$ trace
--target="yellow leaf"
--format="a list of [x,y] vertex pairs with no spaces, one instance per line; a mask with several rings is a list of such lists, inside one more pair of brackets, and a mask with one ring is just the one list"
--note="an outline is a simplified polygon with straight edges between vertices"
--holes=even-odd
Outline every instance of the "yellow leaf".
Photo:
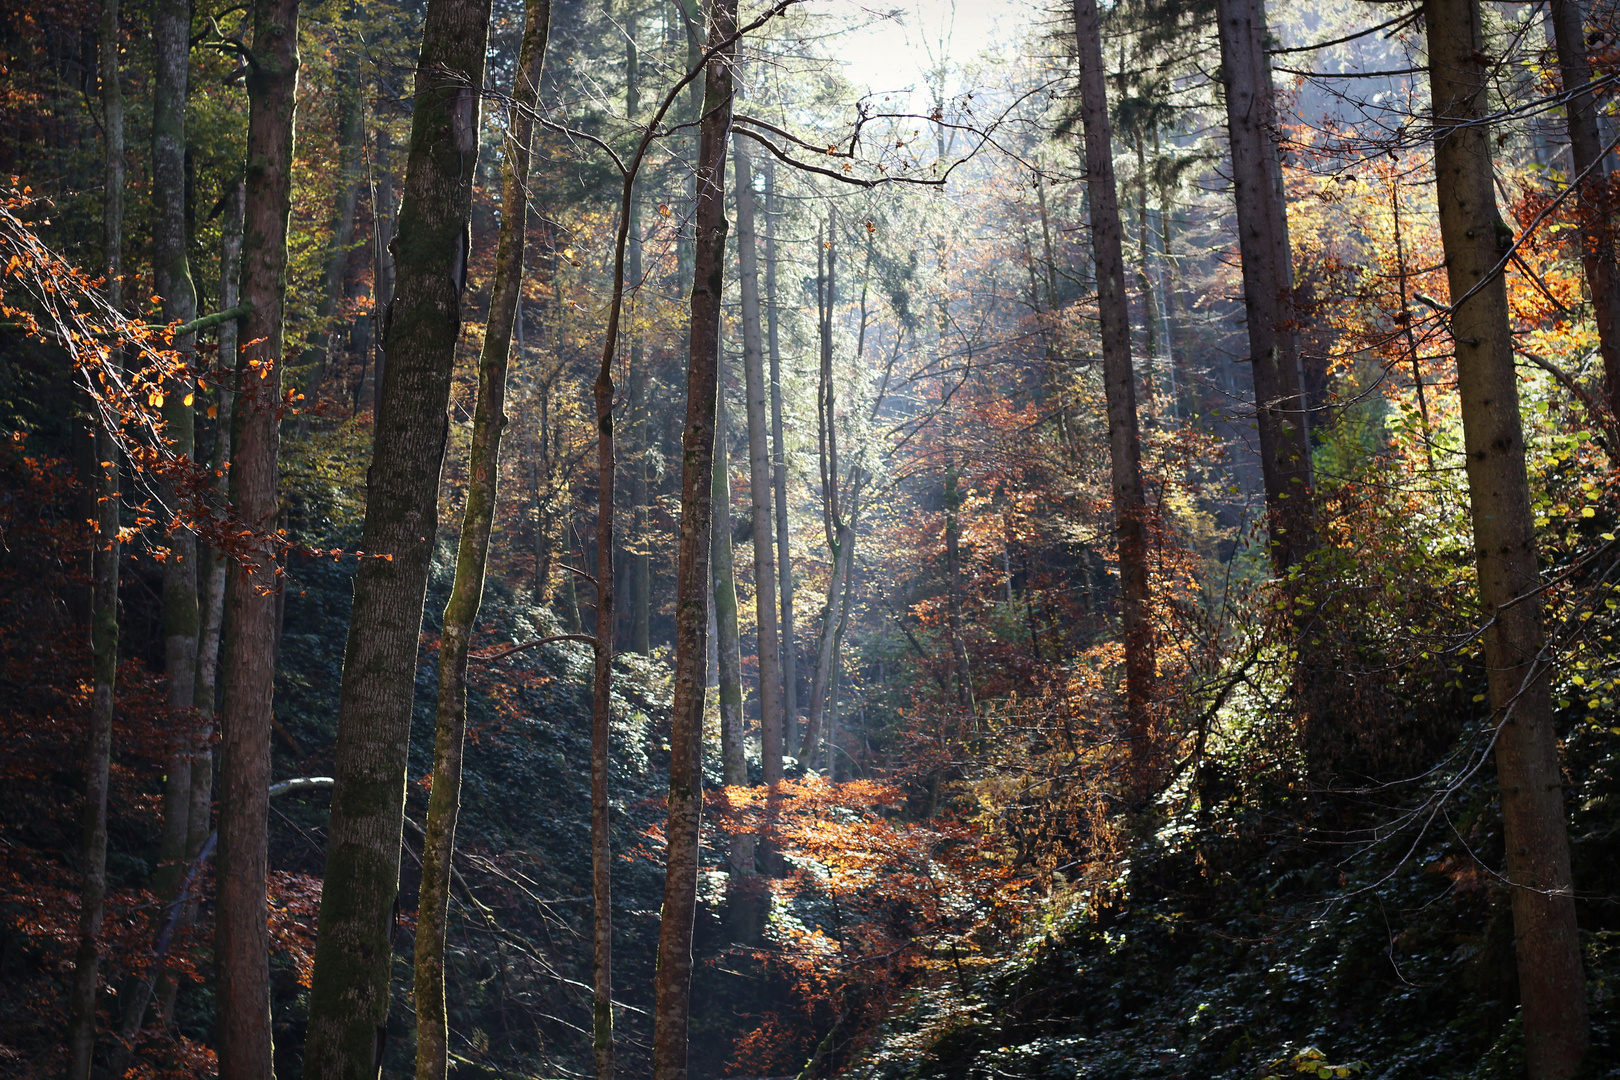
[[194,402],[194,394],[188,392],[183,399],[183,404],[188,407],[192,406]]

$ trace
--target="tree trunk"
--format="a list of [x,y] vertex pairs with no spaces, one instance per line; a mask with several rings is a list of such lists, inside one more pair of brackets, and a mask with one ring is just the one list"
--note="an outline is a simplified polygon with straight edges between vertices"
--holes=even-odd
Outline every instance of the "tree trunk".
[[[160,930],[163,910],[174,896],[184,871],[191,795],[191,769],[199,621],[196,535],[187,522],[178,486],[171,480],[163,484],[165,500],[178,518],[171,523],[163,575],[163,605],[166,703],[170,711],[171,745],[166,767],[159,858],[153,881],[154,891],[163,902],[151,931],[154,938]],[[152,108],[153,273],[164,322],[186,324],[196,318],[196,294],[187,258],[186,167],[186,131],[191,11],[190,0],[159,0],[153,18],[154,74]],[[194,361],[195,333],[175,336],[173,346],[188,369],[166,383],[162,407],[166,435],[176,456],[189,463],[194,456],[194,377],[188,366]],[[129,1043],[145,1019],[127,1009],[123,1021],[123,1038]]]
[[283,319],[298,71],[298,0],[261,0],[254,12],[254,64],[247,76],[250,106],[245,183],[242,298],[252,309],[238,331],[248,344],[239,351],[230,490],[233,509],[245,526],[258,530],[240,559],[233,560],[227,579],[221,709],[219,848],[216,902],[216,952],[219,1080],[269,1080],[272,1074],[267,917],[268,803],[277,595],[275,525],[277,515],[278,415],[282,400]]
[[316,406],[319,387],[328,372],[340,333],[337,315],[342,296],[359,199],[364,131],[358,51],[351,51],[342,65],[333,71],[337,107],[338,167],[337,188],[328,225],[330,236],[323,264],[320,297],[314,321],[318,331],[311,335],[299,363],[309,366],[303,378],[303,391],[307,399],[300,423],[307,423],[308,410]]
[[1271,558],[1279,574],[1308,554],[1316,545],[1311,522],[1311,464],[1286,212],[1276,140],[1276,117],[1270,65],[1266,53],[1266,24],[1263,0],[1218,0],[1218,22],[1249,343],[1258,418],[1260,453],[1268,509]]
[[[628,233],[627,285],[632,289],[629,324],[630,342],[629,373],[630,387],[630,419],[632,426],[631,496],[635,549],[631,556],[630,586],[631,598],[631,650],[644,655],[650,655],[651,575],[648,461],[651,428],[648,407],[649,373],[644,362],[641,338],[635,318],[643,275],[643,245],[640,203],[632,199]],[[626,115],[633,123],[640,112],[640,77],[637,0],[627,3],[623,24],[626,43]]]
[[505,426],[506,375],[511,356],[513,328],[520,304],[526,247],[527,187],[534,132],[533,120],[549,30],[551,0],[527,0],[523,35],[508,115],[508,133],[502,164],[501,221],[486,332],[478,364],[479,377],[470,448],[469,478],[452,591],[443,616],[432,784],[423,841],[422,877],[415,944],[416,1080],[445,1080],[449,1066],[448,1029],[444,976],[445,939],[456,825],[459,812],[463,747],[466,725],[466,676],[470,640],[481,605],[498,484],[501,434]]
[[386,365],[380,390],[359,563],[340,694],[327,858],[303,1074],[311,1080],[339,1080],[376,1074],[382,1060],[390,1000],[393,924],[397,908],[406,772],[418,644],[430,562],[437,534],[439,479],[448,436],[448,403],[470,253],[471,197],[477,159],[480,106],[491,0],[429,0],[423,29],[408,161],[396,241],[396,290],[383,327]]
[[[105,909],[107,825],[106,816],[119,629],[118,594],[120,549],[117,433],[108,426],[105,412],[94,420],[95,533],[91,555],[90,641],[92,657],[92,691],[86,750],[86,787],[82,818],[81,886],[79,930],[70,1000],[69,1047],[69,1080],[90,1080],[93,1068],[100,981],[100,940]],[[104,0],[99,30],[99,54],[104,136],[104,237],[103,269],[108,303],[115,311],[122,308],[122,242],[125,180],[124,105],[120,77],[119,0]],[[107,362],[118,364],[116,352]]]
[[746,784],[746,774],[743,738],[743,704],[736,582],[729,510],[731,503],[726,412],[723,386],[717,392],[711,494],[713,508],[711,514],[710,552],[715,620],[723,780],[728,785]]
[[825,239],[818,246],[818,271],[817,286],[820,363],[818,381],[818,459],[823,501],[824,530],[832,566],[812,680],[809,708],[798,756],[808,767],[813,761],[821,741],[829,679],[837,646],[835,631],[839,602],[847,575],[846,553],[853,555],[853,516],[846,522],[840,506],[840,468],[837,443],[836,390],[833,368],[832,329],[836,292],[836,218],[830,209]]
[[1513,342],[1505,280],[1499,267],[1513,239],[1497,212],[1487,123],[1489,80],[1478,0],[1426,0],[1424,5],[1436,139],[1437,202],[1450,291],[1467,471],[1491,703],[1498,728],[1496,747],[1507,876],[1510,881],[1528,1076],[1533,1080],[1564,1080],[1577,1072],[1590,1042],[1585,988],[1572,885],[1561,776],[1546,665],[1540,660],[1544,645],[1539,576],[1513,358]]
[[970,713],[976,710],[969,657],[964,636],[962,594],[960,540],[960,514],[961,498],[954,450],[947,445],[944,473],[945,546],[946,550],[947,625],[952,649],[958,704]]
[[1118,543],[1126,681],[1127,722],[1136,783],[1140,783],[1151,737],[1150,708],[1155,665],[1155,644],[1150,623],[1145,500],[1141,473],[1139,430],[1130,345],[1130,324],[1125,288],[1122,239],[1100,39],[1100,26],[1095,0],[1074,0],[1073,9],[1077,38],[1089,208],[1097,283],[1100,329],[1111,464],[1112,498]]
[[[372,338],[375,355],[371,377],[372,390],[371,401],[374,413],[378,401],[386,364],[384,332],[387,311],[394,295],[395,270],[393,242],[397,226],[397,205],[394,192],[393,157],[389,130],[384,122],[376,130],[373,147],[373,173],[375,185],[373,200],[373,273]],[[363,384],[356,397],[364,397]]]
[[1576,92],[1591,82],[1591,69],[1586,55],[1584,22],[1580,0],[1551,0],[1550,12],[1563,87],[1572,95],[1566,106],[1566,118],[1571,147],[1572,183],[1578,183],[1583,217],[1582,241],[1583,265],[1591,297],[1604,365],[1610,411],[1620,418],[1620,268],[1617,264],[1612,221],[1603,192],[1606,181],[1604,146],[1598,125],[1598,104],[1592,91]]
[[754,194],[749,159],[739,138],[734,145],[738,243],[751,501],[763,760],[775,762],[779,773],[784,745],[783,687],[777,601],[777,573],[772,524],[772,468],[766,424],[766,386],[761,328]]
[[676,606],[676,655],[667,825],[666,876],[654,989],[653,1080],[687,1080],[692,955],[702,798],[701,754],[707,607],[705,585],[707,578],[716,400],[727,223],[725,217],[725,163],[731,123],[734,44],[719,47],[734,35],[737,23],[737,0],[713,0],[708,41],[715,53],[706,65],[697,176],[696,242],[689,337],[687,414],[683,435],[683,461]]
[[[765,303],[770,385],[772,462],[771,467],[775,511],[778,585],[781,609],[782,721],[782,747],[793,745],[798,715],[798,667],[793,602],[794,593],[790,541],[790,522],[787,497],[784,423],[776,281],[775,219],[777,211],[773,161],[764,161],[766,208],[766,288]],[[764,764],[765,783],[780,781],[784,773],[779,752],[774,759],[766,753]]]

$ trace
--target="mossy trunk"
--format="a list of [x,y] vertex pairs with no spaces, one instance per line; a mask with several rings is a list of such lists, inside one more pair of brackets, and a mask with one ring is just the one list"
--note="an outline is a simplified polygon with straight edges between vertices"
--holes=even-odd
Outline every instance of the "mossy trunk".
[[1140,461],[1141,452],[1122,249],[1123,237],[1113,163],[1112,142],[1096,0],[1074,0],[1073,8],[1080,73],[1081,111],[1089,209],[1097,284],[1103,378],[1108,427],[1112,497],[1121,581],[1121,617],[1126,669],[1126,720],[1136,783],[1142,779],[1144,762],[1150,753],[1150,709],[1155,668],[1153,636],[1150,623],[1146,507]]
[[269,1080],[272,1074],[267,916],[268,810],[278,579],[276,541],[279,413],[282,402],[283,320],[298,73],[298,0],[261,0],[254,11],[254,64],[246,77],[250,103],[247,149],[241,295],[252,310],[238,330],[246,344],[239,351],[229,487],[234,513],[255,532],[231,565],[226,584],[221,718],[215,960],[219,1080]]
[[1579,1072],[1590,1039],[1580,943],[1578,937],[1561,773],[1544,646],[1540,579],[1514,367],[1513,336],[1502,264],[1513,241],[1496,207],[1490,140],[1490,74],[1478,0],[1426,0],[1424,7],[1435,130],[1437,205],[1449,284],[1465,457],[1493,718],[1507,878],[1510,882],[1527,1071],[1530,1080],[1565,1080]]
[[527,186],[534,131],[533,120],[549,28],[551,0],[526,0],[524,30],[508,115],[508,132],[501,172],[501,221],[486,332],[478,364],[478,383],[470,448],[469,477],[452,591],[444,613],[439,656],[439,683],[431,789],[423,843],[422,878],[415,943],[416,1080],[444,1080],[448,1069],[448,1024],[445,993],[445,939],[456,825],[459,814],[466,715],[466,677],[470,640],[481,605],[498,484],[501,436],[505,425],[506,378],[511,355],[513,327],[521,296],[528,216]]
[[706,65],[697,176],[696,237],[689,337],[687,407],[682,443],[682,480],[676,606],[676,655],[666,838],[666,874],[654,989],[653,1080],[686,1080],[688,1073],[688,1031],[702,795],[701,761],[712,469],[727,225],[725,214],[725,167],[731,122],[734,43],[722,46],[734,36],[737,23],[737,0],[715,0],[710,10],[709,47],[715,51]]
[[471,200],[479,140],[480,103],[491,9],[490,0],[430,0],[425,15],[406,173],[395,241],[395,288],[382,335],[386,360],[379,397],[359,561],[338,706],[333,795],[304,1065],[307,1080],[342,1080],[375,1075],[382,1061],[388,1019],[407,763],[418,646],[429,568],[437,534],[439,481],[449,433],[448,404],[470,255]]

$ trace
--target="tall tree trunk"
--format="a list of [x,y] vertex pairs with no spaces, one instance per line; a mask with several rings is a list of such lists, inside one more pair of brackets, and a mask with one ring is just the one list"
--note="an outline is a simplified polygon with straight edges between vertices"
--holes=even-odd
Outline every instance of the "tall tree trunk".
[[687,1080],[692,955],[702,799],[702,727],[707,599],[706,594],[716,400],[727,225],[725,214],[725,168],[731,123],[735,42],[737,0],[712,0],[708,42],[713,55],[706,65],[697,176],[696,243],[689,338],[687,414],[683,434],[683,461],[676,606],[676,655],[667,823],[666,874],[654,991],[653,1080]]
[[830,209],[825,241],[818,245],[818,270],[817,287],[820,360],[818,383],[818,441],[820,478],[822,486],[824,529],[832,567],[819,638],[806,723],[798,755],[807,765],[814,762],[822,737],[829,684],[837,647],[836,627],[841,595],[846,585],[853,546],[855,508],[851,507],[847,521],[840,503],[840,466],[837,440],[836,387],[834,378],[832,333],[836,291],[836,218]]
[[1578,1072],[1589,1043],[1585,982],[1576,922],[1561,775],[1543,647],[1539,574],[1513,357],[1513,341],[1505,281],[1499,266],[1513,239],[1497,212],[1487,116],[1489,80],[1478,0],[1426,0],[1424,7],[1435,126],[1437,203],[1447,268],[1479,589],[1485,624],[1486,667],[1493,710],[1507,878],[1512,884],[1512,905],[1527,1067],[1530,1080],[1564,1080]]
[[[166,903],[176,895],[185,866],[191,791],[191,763],[195,722],[191,712],[195,697],[199,620],[196,534],[188,524],[176,483],[164,484],[165,499],[180,518],[171,523],[163,575],[163,605],[166,703],[170,711],[171,746],[166,768],[159,859],[152,885],[164,904],[158,908],[152,935],[160,932]],[[153,273],[156,291],[162,298],[162,319],[187,324],[196,318],[196,294],[187,258],[186,133],[191,12],[191,0],[159,0],[153,18],[154,76],[152,106]],[[176,456],[188,462],[194,457],[194,377],[189,367],[195,356],[195,333],[176,335],[173,345],[188,368],[166,385],[162,409],[167,437]],[[122,1029],[126,1043],[138,1032],[144,1018],[127,1007]]]
[[1155,644],[1150,623],[1145,500],[1140,461],[1140,441],[1130,343],[1130,323],[1125,289],[1122,238],[1100,38],[1100,25],[1095,0],[1074,0],[1073,9],[1078,49],[1088,197],[1097,283],[1104,386],[1108,421],[1113,505],[1120,567],[1123,635],[1125,652],[1127,721],[1132,757],[1137,763],[1135,782],[1140,784],[1152,734],[1149,714],[1155,668]]
[[1269,520],[1271,557],[1279,574],[1295,564],[1316,546],[1311,520],[1311,461],[1285,204],[1277,146],[1277,125],[1270,65],[1266,52],[1266,24],[1263,0],[1218,0],[1218,23],[1249,342],[1258,417],[1260,451]]
[[969,656],[965,642],[962,597],[960,538],[960,479],[954,449],[947,444],[944,468],[944,490],[947,608],[947,624],[952,652],[958,704],[970,713],[976,710]]
[[254,60],[247,77],[250,105],[245,182],[242,300],[253,308],[238,331],[247,344],[239,350],[229,490],[235,514],[257,533],[230,569],[227,579],[222,683],[215,963],[217,978],[219,1080],[270,1080],[272,1069],[267,918],[268,800],[278,581],[275,575],[279,409],[282,403],[283,322],[298,73],[298,0],[260,0],[254,12]]
[[727,785],[747,783],[743,741],[743,702],[736,580],[732,544],[730,507],[731,503],[726,412],[723,387],[717,391],[711,494],[712,503],[710,545],[711,572],[715,616],[723,778]]
[[[398,210],[394,187],[394,167],[390,133],[386,123],[379,123],[373,142],[373,263],[372,338],[375,355],[371,377],[372,390],[371,403],[375,414],[386,365],[385,325],[387,312],[394,295],[395,273],[393,242],[397,228]],[[364,397],[363,385],[359,396]]]
[[771,476],[775,511],[778,587],[781,608],[782,730],[778,753],[773,758],[767,751],[764,763],[764,778],[767,784],[779,781],[784,777],[781,748],[793,744],[798,715],[798,695],[797,650],[794,619],[792,566],[787,493],[782,383],[776,284],[775,218],[777,209],[774,163],[766,159],[764,168],[766,204],[766,286],[765,305],[770,387],[771,425]]
[[772,517],[772,467],[766,417],[767,385],[765,381],[755,215],[755,197],[749,159],[739,138],[734,146],[736,200],[747,427],[749,448],[750,486],[763,759],[780,763],[784,745],[783,686],[777,600],[777,576]]
[[328,225],[330,235],[323,265],[320,296],[315,316],[316,333],[312,334],[299,362],[309,367],[304,376],[302,391],[308,399],[306,409],[315,405],[319,387],[329,371],[341,332],[337,315],[343,292],[360,193],[363,145],[365,134],[361,98],[360,51],[350,49],[343,63],[333,71],[337,113],[339,172]]
[[[627,284],[632,288],[629,321],[630,347],[629,368],[632,457],[631,468],[631,499],[635,549],[630,557],[631,629],[631,650],[644,655],[650,654],[651,562],[649,539],[650,515],[648,473],[651,429],[649,413],[648,371],[644,362],[642,343],[636,316],[643,274],[642,222],[639,202],[632,199],[628,233]],[[640,77],[637,0],[629,0],[623,20],[626,43],[626,115],[633,123],[640,112]]]
[[[95,533],[91,555],[92,583],[90,625],[92,691],[85,760],[86,791],[82,815],[81,888],[79,925],[67,1038],[69,1049],[69,1080],[90,1080],[93,1067],[100,981],[100,940],[105,908],[107,824],[106,815],[119,629],[118,596],[120,548],[117,432],[108,427],[109,413],[97,410],[94,421]],[[103,269],[108,303],[115,311],[122,308],[122,244],[125,176],[124,109],[120,71],[119,0],[104,0],[99,30],[99,54],[104,137],[104,204]],[[115,352],[108,364],[118,363]]]
[[504,406],[514,327],[522,292],[528,211],[527,188],[534,133],[534,115],[549,30],[551,0],[526,0],[524,30],[507,119],[508,134],[502,164],[501,221],[486,331],[478,366],[478,386],[470,448],[469,479],[452,589],[444,614],[439,657],[439,681],[431,791],[423,841],[422,878],[415,943],[416,1080],[444,1080],[448,1069],[448,1021],[445,996],[444,949],[456,825],[459,812],[463,746],[466,724],[466,676],[470,640],[481,605],[498,484],[501,434],[507,422]]
[[1591,82],[1591,69],[1586,55],[1584,22],[1580,0],[1552,0],[1550,7],[1553,32],[1563,86],[1571,95],[1565,110],[1571,148],[1572,178],[1585,175],[1579,182],[1581,210],[1586,219],[1581,235],[1584,270],[1591,296],[1605,372],[1610,410],[1620,418],[1620,268],[1617,264],[1612,216],[1602,191],[1606,182],[1603,140],[1598,127],[1598,102],[1591,90],[1581,90]]
[[491,0],[429,0],[418,63],[410,148],[396,240],[396,288],[383,329],[386,366],[380,391],[359,563],[341,687],[326,870],[320,913],[304,1071],[309,1080],[342,1080],[376,1073],[382,1059],[390,999],[393,925],[398,906],[399,869],[409,737],[418,646],[429,567],[437,533],[439,480],[449,429],[447,410],[470,253],[471,198],[478,150],[481,100]]

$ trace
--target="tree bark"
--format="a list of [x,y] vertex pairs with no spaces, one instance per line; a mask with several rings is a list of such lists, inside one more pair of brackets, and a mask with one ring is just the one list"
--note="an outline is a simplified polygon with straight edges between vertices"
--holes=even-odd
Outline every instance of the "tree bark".
[[1479,592],[1484,615],[1486,662],[1493,715],[1507,877],[1510,881],[1528,1076],[1533,1080],[1563,1080],[1577,1073],[1590,1043],[1584,980],[1576,921],[1560,766],[1545,662],[1538,563],[1513,360],[1513,339],[1502,262],[1513,241],[1497,212],[1487,115],[1489,80],[1478,0],[1426,0],[1424,7],[1436,138],[1437,203],[1448,277]]
[[1150,708],[1155,667],[1155,644],[1150,623],[1145,500],[1140,463],[1140,441],[1130,343],[1130,324],[1125,287],[1122,238],[1100,38],[1100,25],[1095,0],[1073,0],[1078,52],[1089,209],[1097,283],[1104,386],[1108,421],[1112,495],[1120,567],[1122,620],[1125,655],[1127,726],[1137,783],[1141,778],[1151,736]]
[[308,410],[316,404],[317,392],[330,367],[340,332],[337,316],[342,294],[359,201],[364,131],[358,50],[350,50],[343,63],[333,71],[337,105],[338,167],[337,188],[328,223],[330,235],[323,263],[320,297],[315,317],[316,333],[311,335],[299,363],[309,366],[302,383]]
[[1550,12],[1563,87],[1571,96],[1565,108],[1571,148],[1572,178],[1585,175],[1579,182],[1581,211],[1585,219],[1581,233],[1582,259],[1599,336],[1610,411],[1620,418],[1620,268],[1617,264],[1612,219],[1605,194],[1606,170],[1601,163],[1605,147],[1598,127],[1598,102],[1591,90],[1580,90],[1591,82],[1591,70],[1586,53],[1584,20],[1580,0],[1551,0]]
[[[67,1037],[69,1052],[69,1080],[90,1080],[93,1068],[100,981],[101,933],[105,910],[107,825],[106,816],[119,629],[118,594],[120,549],[117,432],[108,428],[106,413],[94,422],[95,532],[91,554],[92,599],[90,629],[92,691],[85,760],[86,786],[82,828],[80,916]],[[119,61],[119,0],[104,0],[101,13],[99,51],[104,136],[104,236],[103,267],[107,299],[114,311],[122,308],[122,247],[125,172],[124,110]],[[109,358],[109,364],[118,364],[116,351]]]
[[239,351],[230,491],[234,511],[244,525],[257,531],[240,557],[232,563],[227,579],[221,709],[219,850],[216,903],[216,951],[219,1080],[269,1080],[272,1074],[267,917],[268,805],[277,594],[275,527],[277,512],[278,432],[282,399],[283,320],[298,73],[298,0],[261,0],[254,12],[253,60],[247,79],[250,107],[245,184],[242,298],[252,309],[238,331],[248,344]]
[[689,338],[687,414],[683,435],[683,461],[676,606],[676,656],[666,839],[666,875],[654,991],[653,1080],[687,1080],[692,955],[702,799],[701,755],[707,608],[706,589],[720,327],[727,225],[725,214],[725,168],[732,112],[734,41],[737,22],[737,0],[713,0],[707,41],[714,52],[706,65],[697,171],[696,238]]
[[710,540],[710,552],[718,666],[718,692],[721,731],[722,775],[726,785],[746,784],[743,736],[743,702],[736,580],[732,544],[730,507],[731,503],[726,414],[723,383],[717,393],[711,491],[712,506]]
[[[766,206],[766,287],[765,304],[770,386],[772,459],[771,470],[776,520],[777,568],[781,613],[782,721],[782,747],[793,744],[798,715],[798,666],[793,601],[794,594],[786,478],[784,422],[776,280],[775,219],[777,209],[774,163],[768,159],[764,163]],[[764,778],[767,785],[783,779],[782,755],[779,751],[774,758],[767,752],[764,763]]]
[[423,842],[422,877],[415,942],[416,1080],[445,1080],[448,1068],[448,1021],[445,996],[444,950],[456,826],[459,813],[463,747],[466,725],[466,676],[470,640],[481,605],[498,484],[501,436],[505,425],[506,376],[511,356],[513,328],[521,297],[528,216],[527,188],[534,133],[534,117],[549,29],[551,0],[526,0],[523,36],[508,115],[508,134],[501,172],[501,221],[486,332],[478,364],[478,386],[470,448],[469,478],[452,591],[444,613],[439,660],[439,683],[431,789]]
[[[632,199],[628,233],[627,283],[631,289],[629,328],[630,344],[629,369],[632,435],[631,496],[635,549],[631,555],[630,589],[631,595],[631,649],[643,655],[650,655],[651,575],[648,458],[650,449],[649,382],[636,315],[643,274],[643,245],[640,203]],[[624,18],[626,46],[626,115],[633,123],[640,111],[640,77],[637,0],[628,0]]]
[[1268,511],[1271,558],[1280,574],[1306,556],[1316,545],[1311,522],[1311,464],[1308,431],[1285,204],[1276,139],[1276,117],[1270,65],[1266,53],[1266,24],[1263,0],[1218,0],[1218,22],[1249,343],[1258,418],[1260,452]]
[[438,488],[449,428],[447,411],[470,254],[471,195],[476,169],[482,91],[491,0],[429,0],[423,29],[407,168],[395,242],[395,292],[383,328],[386,364],[379,396],[362,539],[339,703],[333,794],[304,1069],[309,1080],[340,1080],[376,1074],[382,1059],[387,1026],[409,737],[418,646],[429,568],[438,526]]
[[772,517],[772,467],[766,417],[767,384],[765,379],[758,272],[755,196],[749,159],[740,139],[734,141],[735,176],[747,426],[749,449],[750,483],[760,695],[762,757],[780,766],[784,746],[783,685],[777,598],[777,576]]
[[[176,519],[169,524],[168,549],[163,571],[163,609],[166,699],[172,741],[166,766],[159,857],[152,887],[165,906],[174,897],[185,867],[191,792],[191,767],[195,722],[191,712],[195,697],[199,626],[197,544],[178,485],[172,479],[163,484],[163,493]],[[152,107],[153,274],[164,322],[186,324],[196,319],[196,294],[187,257],[186,134],[191,12],[191,0],[159,0],[153,18],[154,73]],[[172,345],[188,369],[166,383],[162,408],[166,436],[175,455],[188,464],[195,454],[193,361],[195,352],[195,333],[176,335]],[[127,1044],[145,1019],[126,1010],[122,1031]],[[162,926],[151,927],[154,938]]]

